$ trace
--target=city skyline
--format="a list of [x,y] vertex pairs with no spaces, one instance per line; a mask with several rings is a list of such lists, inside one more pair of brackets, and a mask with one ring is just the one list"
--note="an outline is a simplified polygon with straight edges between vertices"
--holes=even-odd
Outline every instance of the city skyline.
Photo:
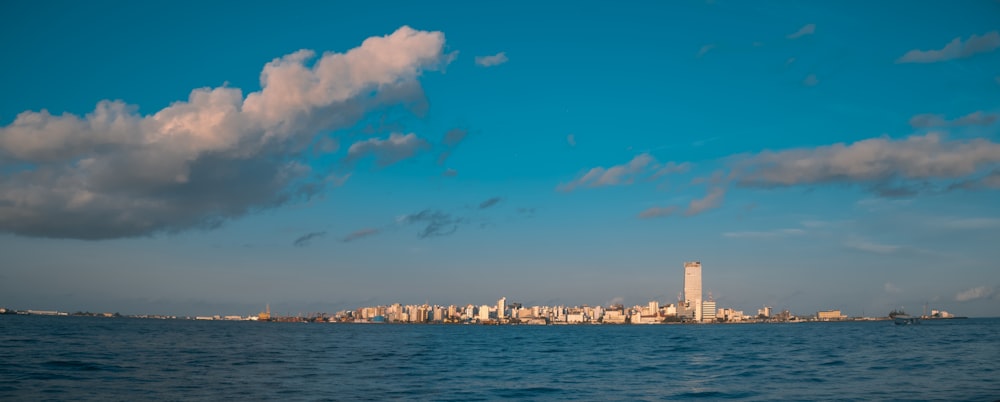
[[[331,311],[393,302],[496,305],[498,297],[527,305],[640,305],[696,296],[699,316],[709,293],[716,305],[752,312],[764,305],[803,312],[838,309],[853,315],[879,315],[900,307],[917,311],[925,304],[963,316],[1000,316],[1000,95],[1000,3],[889,2],[874,4],[745,4],[718,0],[657,4],[554,3],[533,5],[304,4],[280,7],[261,2],[230,4],[112,2],[107,5],[46,2],[0,4],[10,23],[0,26],[0,42],[9,61],[0,70],[0,243],[0,307],[193,315],[257,311],[266,303],[279,312]],[[706,266],[690,296],[681,268],[686,260]]]

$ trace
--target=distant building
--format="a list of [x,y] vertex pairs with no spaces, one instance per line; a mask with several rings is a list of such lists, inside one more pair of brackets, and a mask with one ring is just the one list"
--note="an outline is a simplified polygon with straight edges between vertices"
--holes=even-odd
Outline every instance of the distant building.
[[626,317],[622,310],[609,310],[604,313],[602,318],[602,322],[612,324],[624,324],[626,321]]
[[758,309],[758,316],[762,316],[768,319],[771,315],[772,307],[768,306],[764,306],[760,309]]
[[656,301],[650,301],[644,313],[646,315],[659,315],[659,303]]
[[701,322],[703,317],[702,306],[702,267],[700,261],[684,262],[685,275],[684,280],[684,300],[689,309],[685,311],[691,313],[690,318],[697,322]]
[[266,304],[266,306],[265,311],[259,313],[258,316],[258,320],[262,321],[266,321],[270,320],[271,316],[270,310],[269,308],[269,304]]
[[829,310],[827,311],[818,311],[816,314],[817,319],[822,321],[839,320],[843,320],[847,318],[847,316],[843,315],[840,310]]
[[710,300],[702,302],[702,308],[703,322],[715,322],[717,315],[716,302],[713,300]]
[[498,320],[502,320],[505,316],[506,304],[506,297],[502,297],[498,300],[497,305],[497,316]]

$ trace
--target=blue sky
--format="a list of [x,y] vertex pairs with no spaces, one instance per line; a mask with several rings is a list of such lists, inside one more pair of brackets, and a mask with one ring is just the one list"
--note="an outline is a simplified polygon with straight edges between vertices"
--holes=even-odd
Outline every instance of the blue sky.
[[765,3],[752,5],[728,1],[617,5],[585,2],[505,5],[305,2],[278,7],[268,3],[112,2],[9,2],[1,5],[0,44],[6,61],[0,69],[0,305],[19,308],[183,314],[248,314],[268,303],[279,313],[325,311],[389,303],[484,304],[501,297],[526,304],[672,303],[682,289],[683,261],[702,261],[705,287],[721,305],[751,311],[765,304],[803,314],[836,307],[851,315],[882,314],[900,306],[918,312],[924,305],[968,316],[1000,316],[1000,29],[998,2]]

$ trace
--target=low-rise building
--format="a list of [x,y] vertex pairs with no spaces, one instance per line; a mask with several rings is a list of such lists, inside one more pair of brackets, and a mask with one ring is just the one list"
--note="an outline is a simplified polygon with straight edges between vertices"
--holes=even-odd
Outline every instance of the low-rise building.
[[817,319],[821,321],[842,320],[846,319],[848,317],[842,314],[840,310],[829,310],[825,311],[818,311],[816,315]]

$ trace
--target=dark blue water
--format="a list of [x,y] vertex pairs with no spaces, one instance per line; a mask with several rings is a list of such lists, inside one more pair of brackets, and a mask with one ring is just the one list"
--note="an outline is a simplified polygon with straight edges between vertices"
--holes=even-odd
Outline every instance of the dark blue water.
[[378,400],[395,399],[418,400],[677,400],[681,399],[816,400],[1000,400],[1000,319],[975,319],[929,322],[913,326],[895,326],[888,322],[715,325],[601,326],[480,326],[321,324],[152,320],[111,318],[14,316],[0,316],[0,400]]

